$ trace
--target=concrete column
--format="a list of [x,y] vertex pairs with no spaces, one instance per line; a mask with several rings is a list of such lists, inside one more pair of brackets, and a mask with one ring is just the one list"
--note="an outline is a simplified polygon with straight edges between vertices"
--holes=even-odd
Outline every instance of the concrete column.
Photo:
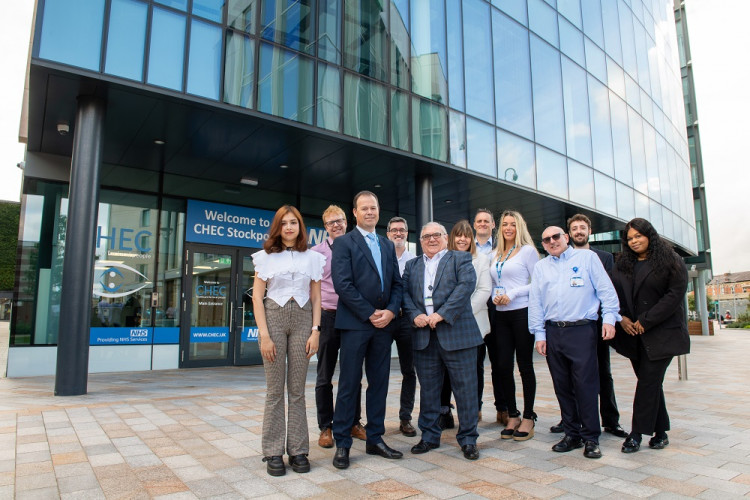
[[98,215],[99,177],[102,158],[103,129],[105,106],[101,99],[91,96],[79,96],[74,134],[64,259],[55,387],[55,396],[84,395],[87,391],[89,347],[89,331],[91,319],[91,298],[93,282],[95,239]]
[[[430,175],[420,174],[415,178],[416,204],[417,227],[416,229],[418,237],[422,227],[427,223],[433,220],[432,182],[432,178]],[[418,241],[417,246],[417,255],[422,255],[421,246]]]
[[708,312],[706,292],[705,270],[699,271],[694,284],[696,309],[698,311],[701,323],[702,335],[706,336],[709,335],[708,318]]

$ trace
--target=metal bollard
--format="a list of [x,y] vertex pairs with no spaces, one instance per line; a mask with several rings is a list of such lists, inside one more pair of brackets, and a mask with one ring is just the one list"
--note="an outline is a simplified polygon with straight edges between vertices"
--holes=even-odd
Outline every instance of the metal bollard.
[[688,380],[687,359],[686,355],[678,355],[678,376],[679,380]]

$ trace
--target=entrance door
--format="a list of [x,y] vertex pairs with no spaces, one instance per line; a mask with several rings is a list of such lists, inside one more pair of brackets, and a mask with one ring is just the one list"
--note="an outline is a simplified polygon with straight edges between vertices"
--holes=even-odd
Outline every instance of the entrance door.
[[257,250],[240,248],[186,243],[185,251],[185,278],[183,282],[183,301],[180,342],[180,367],[196,367],[257,364],[262,362],[257,344],[257,334],[251,300],[253,271],[251,253]]

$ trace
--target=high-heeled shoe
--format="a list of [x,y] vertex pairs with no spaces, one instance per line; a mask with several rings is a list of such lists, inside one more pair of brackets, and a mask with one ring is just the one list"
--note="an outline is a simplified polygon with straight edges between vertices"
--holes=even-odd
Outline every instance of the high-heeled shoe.
[[514,435],[521,423],[520,416],[520,412],[515,415],[509,415],[509,420],[515,418],[519,418],[519,422],[515,426],[511,427],[507,427],[501,431],[500,435],[501,439],[512,439]]
[[537,419],[537,416],[534,412],[531,417],[527,420],[532,420],[532,428],[527,432],[515,430],[512,435],[512,439],[516,441],[525,441],[530,439],[534,437],[534,433],[535,423]]

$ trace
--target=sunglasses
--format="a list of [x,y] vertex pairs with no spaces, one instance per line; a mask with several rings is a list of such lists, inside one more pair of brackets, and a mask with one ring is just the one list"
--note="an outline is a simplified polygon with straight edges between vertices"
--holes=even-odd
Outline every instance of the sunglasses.
[[564,233],[558,233],[542,239],[543,244],[548,244],[552,241],[558,241],[562,237]]

